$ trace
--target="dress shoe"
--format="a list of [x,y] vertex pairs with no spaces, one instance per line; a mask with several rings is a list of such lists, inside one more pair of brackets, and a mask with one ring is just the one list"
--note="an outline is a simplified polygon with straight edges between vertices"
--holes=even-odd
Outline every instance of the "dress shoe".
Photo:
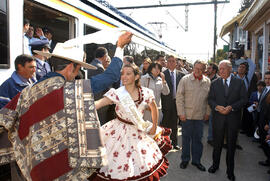
[[270,165],[269,161],[265,160],[267,161],[259,161],[258,164],[264,166],[270,166]]
[[241,150],[243,150],[242,146],[238,145],[236,145],[236,149]]
[[235,181],[235,176],[233,175],[228,175],[227,178],[231,181]]
[[200,163],[199,164],[193,163],[191,164],[193,165],[199,169],[201,171],[206,171],[205,167]]
[[227,144],[223,144],[223,148],[227,149]]
[[212,146],[213,146],[213,141],[212,140],[208,140],[207,143]]
[[186,169],[186,168],[188,164],[188,162],[182,161],[180,164],[180,168],[182,169]]
[[208,170],[209,173],[215,173],[219,168],[218,167],[214,167],[213,164]]
[[178,145],[174,145],[173,148],[173,149],[178,150],[180,150],[180,147]]

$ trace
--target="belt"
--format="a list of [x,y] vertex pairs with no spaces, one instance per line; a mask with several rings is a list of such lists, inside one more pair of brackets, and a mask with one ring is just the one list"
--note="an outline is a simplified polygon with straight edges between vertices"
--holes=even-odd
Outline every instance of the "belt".
[[116,114],[116,118],[120,121],[127,124],[134,125],[134,124],[130,122],[123,119]]

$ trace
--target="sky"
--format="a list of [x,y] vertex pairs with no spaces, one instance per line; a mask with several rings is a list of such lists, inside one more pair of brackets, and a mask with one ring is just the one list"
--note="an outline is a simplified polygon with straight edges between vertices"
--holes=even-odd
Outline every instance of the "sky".
[[[132,18],[140,24],[146,27],[155,34],[159,28],[159,26],[151,24],[153,22],[162,22],[162,26],[161,30],[162,38],[161,40],[177,51],[180,56],[185,57],[192,62],[198,59],[208,61],[213,55],[214,25],[214,5],[197,5],[188,7],[188,30],[186,33],[182,27],[185,27],[185,7],[183,6],[160,8],[134,9],[122,10],[121,11]],[[231,3],[218,4],[217,15],[217,35],[219,35],[222,27],[225,24],[238,14],[239,8],[240,10],[242,0],[229,0]],[[116,7],[133,6],[157,4],[160,2],[163,4],[172,4],[190,2],[208,2],[213,0],[149,0],[145,1],[139,0],[109,0],[107,1]],[[227,43],[218,36],[217,45],[217,49],[222,49]],[[228,41],[229,37],[227,33],[223,38]],[[221,2],[225,0],[217,0]]]

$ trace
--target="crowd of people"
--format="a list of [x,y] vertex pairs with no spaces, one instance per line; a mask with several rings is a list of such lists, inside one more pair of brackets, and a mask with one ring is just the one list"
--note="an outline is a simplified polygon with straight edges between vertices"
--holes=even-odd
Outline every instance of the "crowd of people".
[[[0,87],[0,106],[1,144],[0,149],[12,150],[9,154],[1,155],[0,162],[2,171],[11,174],[12,180],[73,180],[158,180],[167,173],[169,165],[166,155],[171,149],[180,150],[179,142],[178,127],[182,126],[182,151],[180,169],[186,169],[190,161],[199,171],[207,171],[201,160],[203,149],[202,139],[205,121],[209,122],[207,142],[213,147],[212,165],[208,169],[208,173],[215,173],[219,168],[222,148],[227,147],[226,161],[227,167],[226,173],[229,180],[234,181],[234,157],[236,149],[243,149],[238,139],[239,132],[251,137],[255,134],[253,141],[259,142],[266,157],[266,161],[259,161],[259,165],[270,166],[270,70],[266,71],[263,78],[260,72],[256,72],[256,65],[247,56],[240,59],[237,65],[233,64],[231,59],[221,61],[218,65],[198,60],[191,66],[183,59],[176,58],[172,55],[158,55],[153,61],[147,56],[139,68],[132,56],[123,56],[123,48],[131,41],[132,35],[129,31],[121,35],[118,39],[114,57],[109,57],[107,49],[103,47],[96,48],[95,58],[89,65],[85,60],[86,54],[77,47],[64,47],[63,43],[52,44],[52,33],[46,28],[36,28],[35,34],[39,37],[33,37],[33,29],[29,21],[25,21],[24,30],[24,54],[18,56],[15,60],[15,71]],[[81,68],[87,69],[87,75]]]

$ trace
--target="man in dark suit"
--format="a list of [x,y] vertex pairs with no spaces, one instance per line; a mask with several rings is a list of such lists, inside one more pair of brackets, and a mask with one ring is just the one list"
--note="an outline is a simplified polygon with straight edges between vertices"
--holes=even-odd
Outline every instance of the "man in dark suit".
[[173,148],[178,150],[181,148],[178,146],[177,135],[177,128],[178,118],[176,106],[176,97],[175,99],[178,84],[180,80],[184,75],[184,74],[177,70],[176,69],[176,60],[174,56],[170,55],[167,60],[167,67],[168,69],[163,72],[165,76],[165,79],[169,87],[170,91],[171,92],[167,95],[161,95],[162,110],[163,116],[161,124],[162,126],[173,129],[172,130],[171,138],[172,142]]
[[234,171],[234,158],[239,127],[241,124],[241,110],[247,101],[247,93],[245,85],[243,80],[237,78],[231,74],[232,68],[231,62],[227,60],[224,60],[219,63],[219,71],[220,77],[213,81],[211,84],[208,100],[208,102],[212,110],[213,116],[213,139],[214,143],[213,158],[213,164],[208,170],[209,173],[215,173],[219,167],[220,161],[220,157],[224,140],[224,135],[226,135],[227,145],[227,153],[226,157],[227,169],[227,173],[228,179],[233,181],[235,180]]
[[268,125],[269,121],[268,123],[269,120],[266,119],[268,113],[267,108],[268,107],[266,101],[267,96],[270,94],[270,71],[266,71],[268,72],[265,72],[264,79],[266,85],[262,92],[260,96],[259,101],[257,108],[258,116],[258,125],[260,140],[261,145],[264,153],[267,158],[266,161],[259,161],[259,164],[265,166],[270,166],[270,148],[266,142],[265,143],[265,139],[268,133],[267,132],[265,129],[265,126]]
[[96,70],[92,70],[88,71],[88,78],[92,77],[93,76],[104,72],[105,70],[105,68],[103,66],[103,62],[106,61],[106,60],[108,56],[108,52],[106,48],[102,47],[98,47],[95,52],[95,58],[96,59],[92,60],[91,65],[93,65],[98,68]]
[[[93,76],[103,73],[105,70],[104,65],[103,67],[103,62],[105,62],[107,60],[108,56],[108,52],[106,48],[102,47],[98,47],[95,52],[95,58],[96,59],[92,60],[91,65],[92,65],[98,68],[95,70],[88,70],[88,79]],[[108,112],[109,106],[105,106],[103,107],[97,111],[100,123],[102,125],[109,121],[108,114]],[[107,92],[109,88],[107,89],[99,93],[95,94],[94,95],[94,100],[98,100],[102,98],[104,94],[105,93]]]

